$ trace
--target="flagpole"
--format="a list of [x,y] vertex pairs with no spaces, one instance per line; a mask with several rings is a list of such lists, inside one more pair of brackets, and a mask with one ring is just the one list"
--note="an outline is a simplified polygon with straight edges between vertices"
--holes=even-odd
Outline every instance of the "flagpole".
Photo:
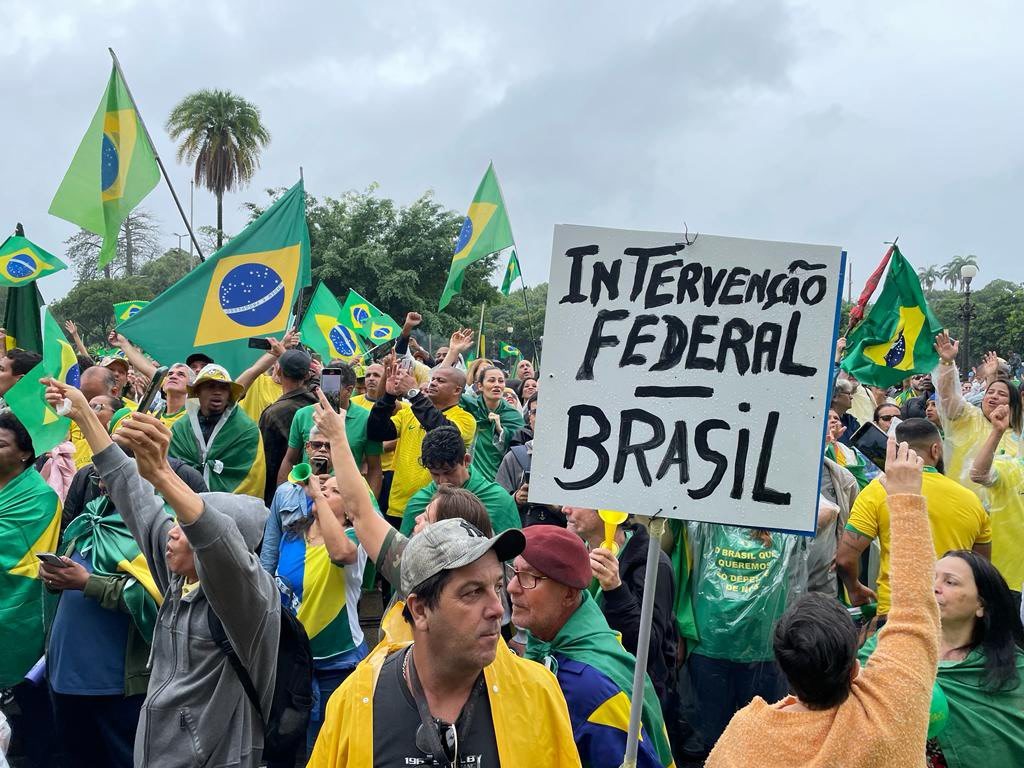
[[170,190],[173,199],[197,252],[200,261],[204,263],[205,259],[191,224],[176,193],[166,169],[148,130],[141,116],[140,111],[128,85],[126,78],[115,53],[112,48],[107,48],[113,60],[113,65],[119,76],[135,111],[139,123],[151,148],[157,163]]
[[540,362],[538,353],[536,336],[534,330],[532,316],[527,299],[527,288],[522,273],[520,264],[520,279],[522,287],[522,294],[527,317],[531,343],[533,347],[533,358],[534,364],[539,366]]
[[486,302],[483,302],[481,308],[480,322],[478,329],[477,343],[480,348],[480,354],[477,356],[484,358],[486,357],[486,350],[483,345],[484,343],[484,315]]

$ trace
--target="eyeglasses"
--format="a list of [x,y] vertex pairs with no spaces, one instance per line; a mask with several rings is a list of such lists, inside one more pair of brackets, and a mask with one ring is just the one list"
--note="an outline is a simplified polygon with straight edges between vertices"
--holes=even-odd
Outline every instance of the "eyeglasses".
[[517,569],[510,566],[506,566],[506,575],[507,581],[511,582],[513,577],[518,579],[520,585],[524,590],[534,589],[540,581],[549,579],[548,577]]
[[896,415],[881,415],[878,417],[878,421],[887,421],[885,422],[891,421],[894,417]]
[[[436,719],[434,721],[438,731],[437,735],[443,750],[448,766],[458,766],[458,737],[457,730],[454,724],[449,724]],[[432,753],[431,740],[426,730],[426,724],[421,723],[417,729],[415,737],[415,742],[418,749],[429,758],[435,757]],[[441,765],[435,758],[430,764]]]
[[307,444],[309,444],[310,448],[315,451],[320,450],[329,450],[331,446],[330,442],[320,441],[311,441]]

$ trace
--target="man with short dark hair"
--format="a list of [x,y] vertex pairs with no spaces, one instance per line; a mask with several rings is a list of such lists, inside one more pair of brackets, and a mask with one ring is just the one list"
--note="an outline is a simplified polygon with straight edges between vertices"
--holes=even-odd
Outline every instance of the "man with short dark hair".
[[461,433],[455,426],[441,426],[427,433],[421,445],[421,463],[433,480],[411,497],[405,509],[400,532],[407,536],[412,534],[418,516],[424,513],[438,486],[449,485],[466,489],[478,497],[487,510],[494,530],[499,533],[510,528],[520,528],[521,522],[514,499],[500,486],[482,476],[471,464]]
[[30,370],[41,361],[42,357],[38,353],[24,350],[19,348],[13,348],[0,358],[0,398],[4,397],[9,390]]
[[408,593],[404,615],[411,628],[413,643],[388,643],[366,658],[330,700],[325,722],[309,763],[312,768],[426,765],[459,766],[543,766],[549,768],[579,766],[566,707],[550,672],[513,654],[501,640],[503,563],[523,550],[523,534],[513,529],[489,539],[466,520],[452,519],[435,522],[408,542],[402,557],[402,589]]
[[862,671],[856,659],[857,630],[843,607],[831,597],[811,592],[794,602],[778,621],[774,634],[774,653],[795,694],[771,705],[759,697],[735,714],[705,763],[708,768],[788,768],[792,766],[843,766],[847,768],[902,768],[922,764],[938,658],[939,613],[933,592],[934,546],[929,529],[927,503],[921,494],[923,462],[907,444],[889,440],[886,467],[887,504],[891,511],[893,582],[891,618],[881,633],[869,667]]
[[[896,439],[909,445],[925,463],[922,492],[928,503],[928,515],[936,558],[951,550],[973,550],[990,560],[992,535],[989,516],[976,495],[955,481],[943,475],[943,443],[938,429],[926,419],[914,418],[900,422],[895,431]],[[841,538],[836,558],[837,572],[845,585],[852,605],[857,606],[877,600],[877,626],[883,625],[890,608],[890,577],[891,522],[884,485],[877,477],[861,491],[857,498]],[[880,553],[877,595],[860,582],[860,555],[876,537],[879,541]]]
[[[591,768],[620,768],[628,732],[635,657],[624,649],[587,590],[592,572],[588,553],[579,536],[565,529],[548,525],[537,525],[522,529],[527,544],[522,554],[516,558],[507,583],[514,625],[530,632],[526,656],[554,670],[569,709],[575,742],[582,762]],[[641,738],[636,766],[644,768],[674,765],[658,697],[649,677],[645,676]]]
[[312,406],[316,399],[315,395],[307,385],[312,360],[308,353],[300,349],[289,349],[282,352],[277,362],[279,378],[282,390],[281,396],[264,410],[259,419],[259,427],[263,442],[266,461],[266,483],[264,495],[265,503],[270,506],[278,485],[279,473],[289,446],[289,435],[294,418],[300,409]]

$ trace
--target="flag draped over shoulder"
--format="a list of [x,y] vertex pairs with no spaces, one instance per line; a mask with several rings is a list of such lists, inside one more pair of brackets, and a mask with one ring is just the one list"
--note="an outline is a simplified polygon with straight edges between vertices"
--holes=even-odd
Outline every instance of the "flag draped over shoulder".
[[232,405],[213,430],[209,444],[202,448],[202,431],[198,421],[198,400],[190,399],[186,404],[186,415],[178,419],[171,428],[169,455],[179,458],[202,473],[210,491],[249,495],[262,499],[265,491],[266,467],[262,438],[258,427],[238,405]]
[[119,230],[124,219],[159,182],[160,172],[151,146],[123,82],[116,69],[112,68],[106,91],[67,172],[50,205],[49,212],[103,237],[103,244],[99,256],[99,267],[106,266],[116,253]]
[[522,357],[521,351],[516,347],[510,343],[502,342],[499,346],[499,358],[504,359],[518,359]]
[[934,349],[934,337],[942,331],[942,326],[929,308],[923,294],[917,273],[894,245],[884,286],[878,299],[865,318],[847,335],[847,351],[841,367],[866,385],[885,388],[895,385],[913,374],[930,372],[938,363],[938,356]]
[[6,331],[6,346],[8,350],[16,347],[40,353],[43,351],[43,342],[41,322],[41,314],[43,301],[37,285],[33,282],[26,285],[8,288],[4,319],[4,327]]
[[510,257],[505,271],[502,285],[500,291],[507,296],[510,294],[514,280],[521,277],[521,271],[516,252],[514,249],[510,253]]
[[510,223],[492,163],[485,173],[467,213],[457,239],[448,278],[439,302],[439,310],[443,310],[455,295],[461,291],[464,272],[469,265],[492,254],[514,245]]
[[[145,640],[151,642],[157,611],[162,601],[162,596],[150,572],[144,556],[127,526],[106,495],[87,503],[82,514],[73,520],[64,533],[62,550],[71,545],[84,556],[90,556],[93,574],[100,576],[113,576],[128,574],[131,578],[122,593],[122,598],[136,626]],[[165,512],[172,516],[169,507],[165,506]]]
[[0,286],[16,287],[25,285],[47,275],[66,269],[66,264],[26,238],[19,236],[10,236],[0,247]]
[[303,343],[319,353],[324,361],[339,358],[351,362],[361,357],[366,351],[358,335],[348,322],[342,306],[322,281],[317,286],[308,304],[299,328]]
[[305,194],[301,180],[220,250],[117,327],[118,331],[157,360],[166,365],[185,360],[191,352],[203,352],[236,376],[251,365],[261,353],[248,347],[247,338],[283,334],[291,321],[291,311],[300,290],[310,284],[310,248],[305,216]]
[[121,323],[136,315],[142,309],[149,304],[149,301],[127,301],[112,304],[116,323]]
[[372,347],[386,342],[398,337],[401,333],[401,328],[394,319],[380,310],[354,290],[350,289],[342,309],[342,320],[348,328],[354,331]]
[[65,440],[70,426],[70,420],[57,414],[45,401],[45,386],[39,382],[41,378],[51,377],[76,387],[80,384],[79,367],[76,354],[48,309],[44,314],[42,360],[20,379],[6,394],[5,401],[30,434],[36,455],[46,452]]
[[44,632],[43,617],[46,594],[38,575],[37,553],[55,551],[59,540],[60,504],[57,496],[35,469],[30,467],[9,481],[0,491],[0,644],[3,648],[0,658],[0,688],[14,687],[43,654]]

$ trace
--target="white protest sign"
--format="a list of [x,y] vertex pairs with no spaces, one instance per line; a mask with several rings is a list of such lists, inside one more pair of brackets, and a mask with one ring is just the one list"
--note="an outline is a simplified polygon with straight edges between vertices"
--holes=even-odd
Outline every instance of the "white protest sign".
[[638,514],[806,532],[814,532],[833,354],[839,315],[844,254],[838,247],[562,225],[555,228],[543,342],[540,396],[529,494],[531,502],[611,509]]

